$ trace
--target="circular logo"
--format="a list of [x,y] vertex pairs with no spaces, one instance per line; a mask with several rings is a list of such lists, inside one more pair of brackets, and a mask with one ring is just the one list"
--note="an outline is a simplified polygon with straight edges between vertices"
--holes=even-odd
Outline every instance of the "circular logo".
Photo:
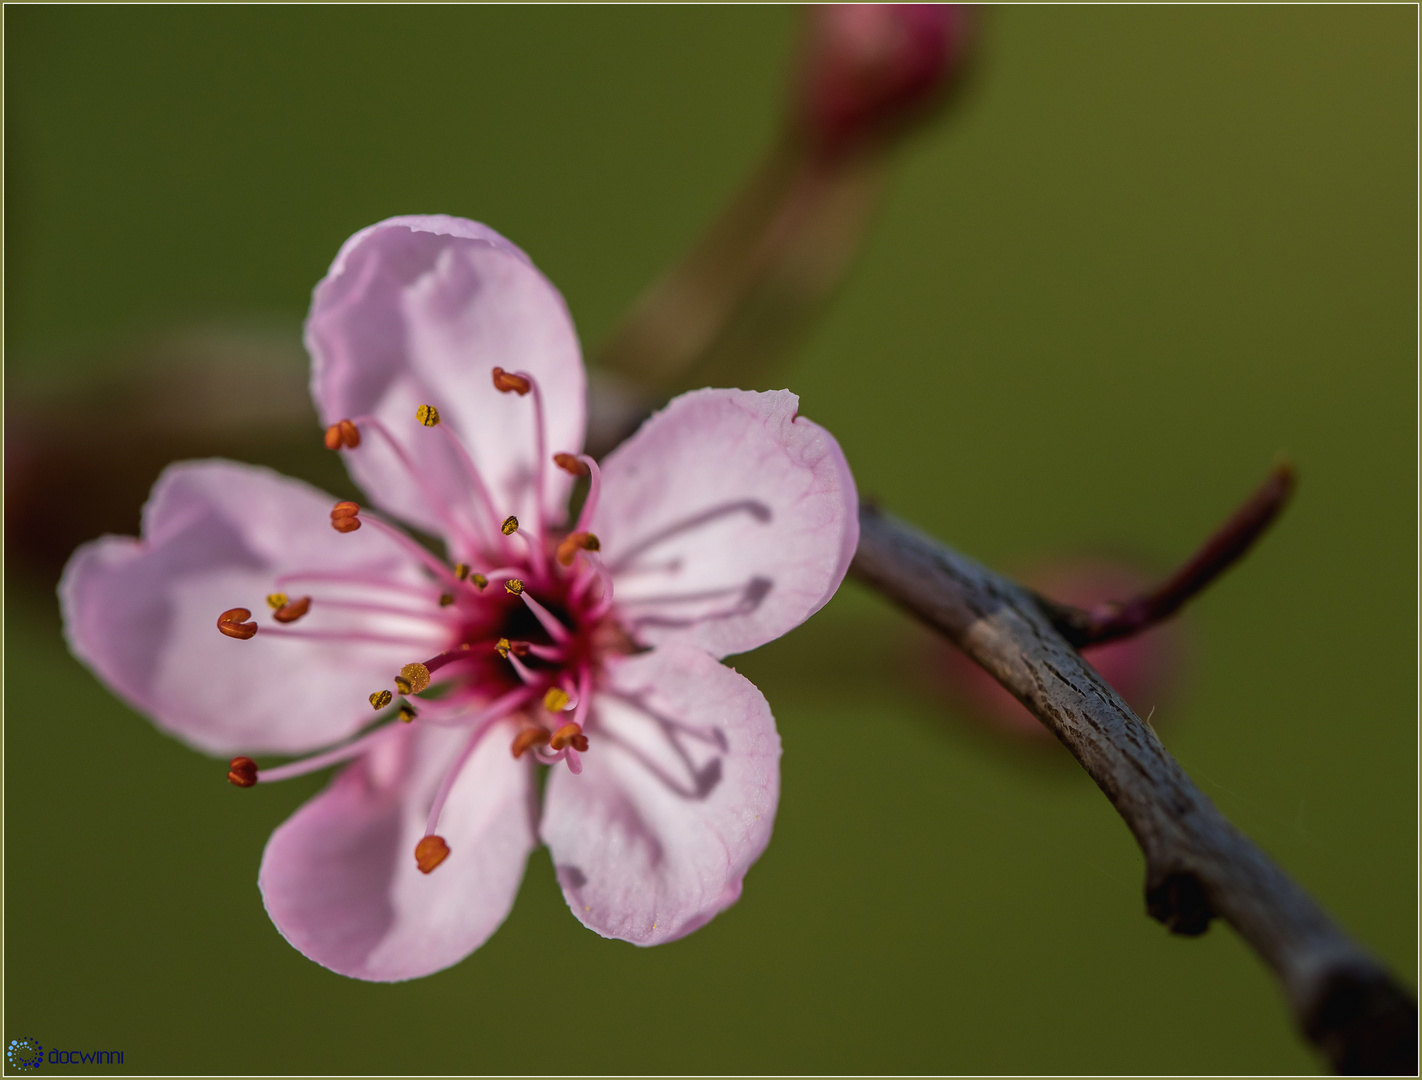
[[7,1046],[6,1058],[9,1065],[14,1068],[25,1071],[33,1071],[43,1063],[44,1053],[41,1045],[37,1040],[30,1038],[12,1039]]

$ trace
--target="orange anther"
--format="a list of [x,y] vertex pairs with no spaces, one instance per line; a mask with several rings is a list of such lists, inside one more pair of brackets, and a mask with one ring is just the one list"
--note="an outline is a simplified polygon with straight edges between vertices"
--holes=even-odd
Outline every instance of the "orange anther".
[[241,640],[251,639],[257,633],[258,627],[255,622],[248,621],[251,617],[251,610],[244,608],[234,608],[223,612],[218,618],[216,626],[224,635]]
[[494,387],[501,392],[514,392],[521,396],[525,395],[530,391],[531,387],[529,380],[521,376],[507,372],[500,367],[494,367],[492,371]]
[[334,451],[344,448],[357,448],[360,443],[359,431],[353,422],[348,419],[343,419],[328,426],[324,434],[324,441],[326,448]]
[[436,835],[427,835],[420,840],[415,849],[415,857],[418,869],[423,873],[428,874],[444,861],[451,851],[444,839]]
[[571,534],[559,543],[556,552],[557,561],[563,566],[570,566],[580,550],[595,552],[600,551],[600,542],[594,534],[587,532],[576,532]]
[[574,455],[560,452],[553,455],[553,461],[562,469],[575,476],[583,476],[588,475],[589,471],[588,467]]
[[543,745],[549,743],[550,735],[546,730],[540,727],[529,727],[518,733],[513,741],[511,748],[513,757],[518,760],[525,751],[536,745]]
[[252,759],[244,756],[238,756],[230,760],[230,770],[227,776],[228,781],[236,786],[245,788],[253,786],[257,783],[258,775],[258,767]]
[[575,723],[569,723],[559,728],[553,735],[550,741],[550,747],[554,750],[561,750],[565,747],[571,745],[573,749],[583,752],[588,749],[588,739],[582,732],[581,727]]
[[358,516],[360,509],[359,504],[348,501],[344,501],[336,504],[330,514],[332,526],[336,531],[344,533],[356,531],[362,526]]
[[277,622],[285,624],[297,621],[309,611],[313,598],[306,596],[283,604],[273,612],[273,617]]

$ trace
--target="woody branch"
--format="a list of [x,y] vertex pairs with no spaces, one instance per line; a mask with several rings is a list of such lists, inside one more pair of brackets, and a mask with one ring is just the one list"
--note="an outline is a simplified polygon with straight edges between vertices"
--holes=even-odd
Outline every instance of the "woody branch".
[[860,507],[861,537],[850,573],[952,641],[1027,707],[1068,749],[1116,807],[1146,856],[1146,910],[1175,934],[1199,935],[1217,915],[1230,924],[1276,974],[1300,1030],[1341,1073],[1416,1073],[1417,1064],[1416,1002],[1392,975],[1334,924],[1316,902],[1228,820],[1195,785],[1146,724],[1077,652],[1074,643],[1106,640],[1139,630],[1174,610],[1245,551],[1283,505],[1293,474],[1281,468],[1187,566],[1146,598],[1092,614],[1052,603],[871,506]]

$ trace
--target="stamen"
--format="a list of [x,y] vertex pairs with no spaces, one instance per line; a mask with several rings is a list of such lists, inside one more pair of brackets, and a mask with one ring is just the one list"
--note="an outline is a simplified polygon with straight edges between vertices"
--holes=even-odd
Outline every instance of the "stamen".
[[416,414],[418,420],[424,427],[434,427],[439,425],[441,421],[440,414],[435,406],[427,404],[423,404],[418,407]]
[[266,601],[268,605],[271,609],[276,610],[286,605],[289,601],[288,595],[278,592],[267,596]]
[[521,372],[513,377],[521,380],[532,391],[534,400],[535,436],[534,452],[536,472],[535,476],[533,506],[535,514],[534,533],[538,541],[529,543],[539,572],[547,570],[547,556],[542,543],[547,534],[545,511],[547,485],[546,478],[548,457],[545,410],[541,390],[536,380],[526,372]]
[[[284,603],[273,612],[273,617],[278,623],[288,624],[296,621],[303,617],[310,609],[313,600],[309,595],[294,601]],[[269,596],[268,603],[273,599]]]
[[[543,698],[543,706],[550,713],[558,713],[563,711],[571,700],[570,695],[562,689],[557,687],[550,687]],[[559,749],[561,745],[553,747]]]
[[444,524],[450,537],[465,537],[466,533],[452,517],[449,508],[443,500],[428,484],[423,473],[417,468],[403,446],[380,420],[373,416],[362,416],[361,423],[368,425],[384,439],[422,494],[427,504]]
[[516,735],[511,747],[513,758],[518,759],[526,751],[535,746],[541,746],[549,743],[550,735],[546,729],[539,727],[530,727],[524,729]]
[[396,687],[402,695],[418,694],[429,686],[431,678],[429,669],[423,663],[411,663],[402,667],[399,675],[395,677],[394,682]]
[[478,508],[484,524],[490,531],[490,536],[497,525],[494,515],[493,502],[485,482],[470,453],[451,426],[440,424],[439,428],[453,446],[465,469],[478,501]]
[[251,617],[251,610],[244,608],[234,608],[223,612],[218,618],[216,626],[226,636],[241,640],[248,640],[257,634],[258,627],[255,622],[248,621]]
[[530,643],[522,641],[512,641],[506,638],[500,638],[495,644],[494,649],[502,657],[507,659],[511,653],[516,656],[521,657],[529,654],[533,647]]
[[524,583],[521,579],[513,578],[505,582],[506,591],[513,595],[517,596],[522,594],[524,590]]
[[415,849],[415,857],[418,869],[425,874],[429,874],[448,857],[450,850],[444,839],[436,835],[427,835],[418,842]]
[[238,756],[230,760],[230,769],[227,775],[228,781],[236,786],[244,788],[253,786],[257,783],[258,775],[258,767],[252,759],[244,756]]
[[483,573],[473,573],[470,577],[470,581],[478,590],[483,591],[487,586],[490,580]]
[[453,604],[455,600],[455,597],[453,593],[442,593],[438,602],[440,607],[447,607]]
[[517,517],[511,515],[505,519],[501,526],[501,533],[505,536],[510,536],[518,530],[519,524]]
[[342,446],[344,441],[338,422],[327,427],[324,434],[324,444],[327,449],[333,451],[338,451]]
[[404,723],[411,723],[418,715],[415,709],[407,703],[402,703],[398,710],[398,719]]
[[367,519],[370,524],[391,537],[420,561],[437,576],[448,582],[453,583],[452,571],[442,562],[401,530],[377,517]]
[[493,383],[496,389],[505,393],[512,392],[522,396],[526,395],[531,389],[529,380],[519,375],[506,372],[503,368],[497,366],[492,369]]
[[414,647],[427,647],[430,639],[412,634],[402,635],[355,631],[287,629],[274,627],[269,627],[263,632],[267,635],[279,637],[312,641],[338,641],[348,643],[365,643]]
[[561,750],[565,747],[570,746],[576,750],[585,752],[588,748],[588,740],[577,723],[570,723],[562,726],[552,735],[549,745],[552,750]]
[[579,551],[590,551],[595,552],[600,550],[600,542],[594,534],[586,532],[574,532],[561,541],[556,550],[556,556],[559,563],[565,567],[571,566]]
[[358,516],[360,508],[356,502],[344,501],[336,504],[330,514],[332,526],[337,532],[346,533],[358,530],[362,523]]
[[520,596],[550,636],[559,644],[566,643],[570,637],[568,629],[550,612],[541,604],[521,589],[515,594]]
[[457,563],[455,567],[455,576],[458,581],[464,581],[468,578],[470,571],[470,565],[463,563]]
[[544,681],[521,662],[517,655],[511,652],[505,657],[514,669],[523,683],[530,686],[537,684]]
[[393,700],[393,694],[388,690],[382,690],[371,693],[368,699],[373,708],[377,712],[389,706]]

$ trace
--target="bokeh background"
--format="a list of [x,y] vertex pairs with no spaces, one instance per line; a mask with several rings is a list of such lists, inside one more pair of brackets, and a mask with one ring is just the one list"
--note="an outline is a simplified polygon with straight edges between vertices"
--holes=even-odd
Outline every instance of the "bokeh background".
[[[923,676],[924,637],[853,582],[808,626],[736,663],[769,695],[786,743],[777,834],[735,907],[685,941],[649,951],[592,936],[563,908],[546,854],[535,854],[512,916],[485,948],[454,969],[407,985],[366,985],[329,974],[288,947],[266,919],[254,881],[266,835],[325,781],[321,776],[244,792],[222,782],[223,767],[158,734],[67,656],[52,588],[76,529],[135,531],[141,495],[168,457],[217,451],[276,465],[342,492],[346,482],[304,403],[299,327],[311,290],[346,235],[392,213],[447,211],[487,221],[524,247],[565,293],[590,352],[647,282],[691,241],[768,145],[781,113],[798,12],[780,7],[8,7],[4,13],[7,511],[4,1035],[62,1048],[125,1050],[121,1073],[683,1072],[1313,1072],[1319,1064],[1295,1035],[1271,977],[1226,926],[1178,940],[1143,915],[1141,856],[1107,802],[1059,746],[1026,746],[969,723]],[[1408,6],[992,8],[981,22],[980,62],[957,110],[904,144],[860,259],[826,316],[775,379],[842,440],[864,492],[989,564],[1113,550],[1160,571],[1185,556],[1286,451],[1302,474],[1296,502],[1253,554],[1188,610],[1189,672],[1153,721],[1202,788],[1409,983],[1417,965],[1416,9]]]

